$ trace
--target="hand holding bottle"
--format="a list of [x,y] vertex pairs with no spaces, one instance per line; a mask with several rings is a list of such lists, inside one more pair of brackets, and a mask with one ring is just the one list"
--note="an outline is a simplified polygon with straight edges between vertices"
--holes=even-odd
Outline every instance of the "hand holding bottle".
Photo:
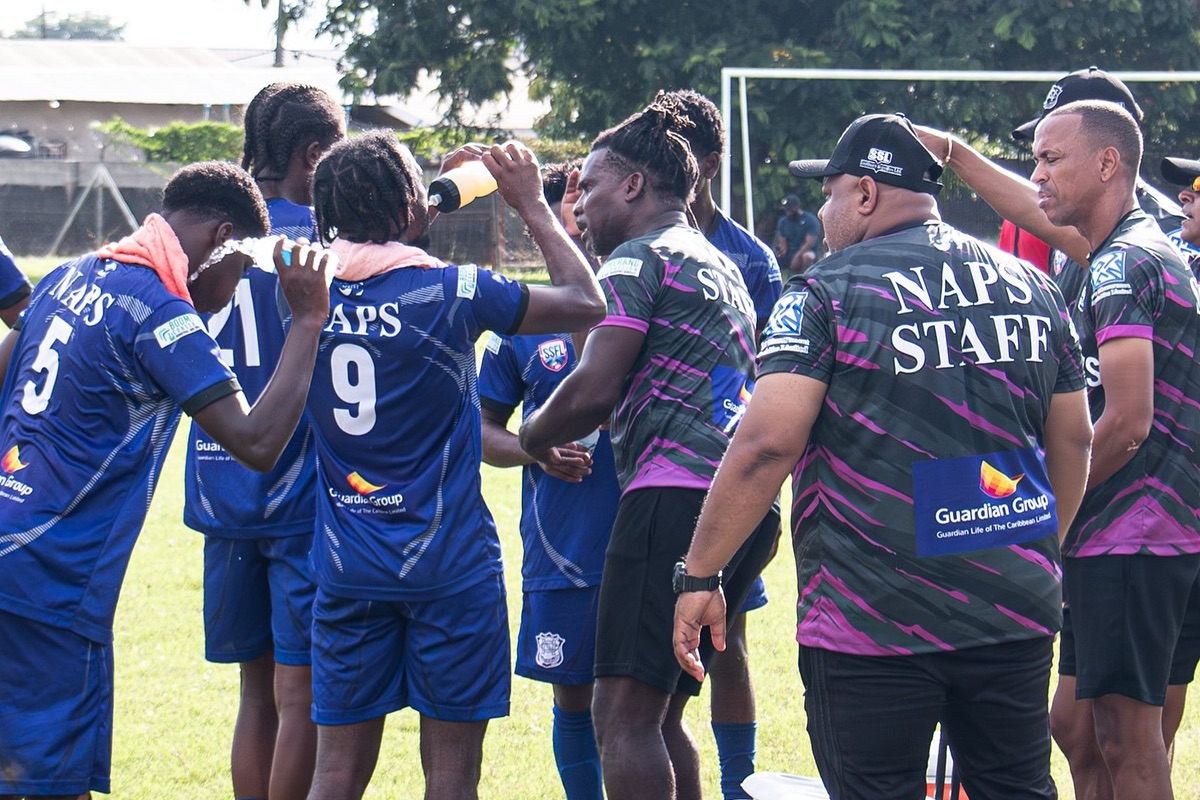
[[482,157],[482,161],[496,178],[499,190],[506,203],[515,209],[523,218],[531,206],[541,205],[549,208],[544,198],[541,180],[540,166],[536,157],[528,147],[517,141],[509,141],[502,145],[494,145]]

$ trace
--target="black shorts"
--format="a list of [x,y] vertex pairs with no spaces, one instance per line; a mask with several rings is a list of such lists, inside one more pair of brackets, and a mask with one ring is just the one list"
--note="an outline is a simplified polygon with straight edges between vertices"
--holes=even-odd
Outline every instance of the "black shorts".
[[1046,637],[945,652],[904,656],[871,656],[851,655],[804,646],[800,647],[799,666],[805,689],[807,728],[818,770],[830,794],[840,800],[906,800],[925,796],[931,739],[939,720],[967,795],[974,800],[1056,799],[1057,793],[1051,778],[1047,696],[1054,640]]
[[[686,555],[706,493],[702,490],[652,487],[629,492],[621,498],[607,552],[601,585],[595,668],[595,677],[632,677],[667,693],[683,691],[696,696],[701,685],[682,671],[674,656],[672,638],[676,597],[671,582],[674,564]],[[732,621],[773,550],[779,531],[779,512],[771,510],[737,552],[724,572],[723,586],[727,605],[727,622]],[[701,637],[701,657],[706,660],[714,651],[706,629]]]
[[1076,677],[1076,698],[1091,699],[1116,693],[1158,707],[1165,702],[1166,686],[1190,683],[1200,656],[1200,553],[1176,556],[1112,555],[1063,559],[1065,608],[1059,660],[1059,674]]

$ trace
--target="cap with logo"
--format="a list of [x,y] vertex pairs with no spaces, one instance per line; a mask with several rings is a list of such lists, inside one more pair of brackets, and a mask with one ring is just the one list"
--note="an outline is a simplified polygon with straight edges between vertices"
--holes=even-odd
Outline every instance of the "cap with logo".
[[1017,140],[1032,140],[1037,125],[1045,116],[1056,108],[1072,102],[1087,100],[1109,101],[1122,105],[1140,124],[1144,115],[1124,82],[1092,65],[1087,69],[1075,71],[1063,77],[1052,86],[1044,101],[1042,110],[1038,117],[1023,124],[1012,131],[1011,136]]
[[801,207],[801,201],[798,195],[794,194],[789,194],[782,200],[781,204],[783,208],[797,207]]
[[943,186],[936,180],[942,175],[942,168],[933,155],[921,142],[908,119],[902,114],[867,114],[855,120],[843,133],[829,159],[792,161],[789,165],[790,173],[796,177],[820,179],[841,174],[872,177],[878,182],[914,191],[936,195]]
[[1192,160],[1175,157],[1164,157],[1160,165],[1160,173],[1165,180],[1174,185],[1183,186],[1193,186],[1195,181],[1200,175],[1200,160]]

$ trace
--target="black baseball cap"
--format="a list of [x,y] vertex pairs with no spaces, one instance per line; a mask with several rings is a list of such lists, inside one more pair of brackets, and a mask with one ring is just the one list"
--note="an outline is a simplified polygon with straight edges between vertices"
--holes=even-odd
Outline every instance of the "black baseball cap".
[[801,201],[798,195],[794,194],[788,194],[781,202],[782,207],[787,208],[794,206],[799,207],[801,206]]
[[933,155],[921,142],[908,119],[902,114],[867,114],[853,121],[842,135],[829,159],[790,161],[789,170],[795,177],[820,179],[841,174],[872,177],[875,181],[914,191],[936,195],[943,187],[937,180],[942,175],[942,168]]
[[1174,185],[1191,187],[1200,175],[1200,160],[1192,160],[1174,157],[1165,157],[1160,164],[1160,173],[1165,180]]
[[1140,124],[1144,115],[1124,82],[1092,65],[1087,69],[1075,71],[1063,77],[1052,86],[1043,103],[1043,109],[1038,117],[1023,124],[1012,131],[1012,138],[1018,140],[1033,140],[1036,126],[1045,116],[1056,108],[1072,102],[1087,100],[1109,101],[1122,105]]

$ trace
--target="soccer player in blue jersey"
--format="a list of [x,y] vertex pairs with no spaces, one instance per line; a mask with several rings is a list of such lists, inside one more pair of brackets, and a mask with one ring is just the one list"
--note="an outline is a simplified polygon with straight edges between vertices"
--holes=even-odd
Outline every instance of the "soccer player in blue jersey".
[[[561,452],[584,451],[583,444],[573,443],[552,449],[543,463],[521,449],[516,436],[506,425],[519,404],[524,417],[533,412],[574,368],[577,360],[572,335],[563,332],[545,335],[506,336],[492,334],[485,347],[479,374],[483,461],[498,467],[522,466],[523,603],[515,673],[553,686],[553,746],[556,763],[568,800],[603,800],[602,777],[591,714],[597,602],[604,557],[616,512],[619,492],[608,431],[596,432],[590,468],[573,469],[558,458]],[[543,191],[555,215],[559,217],[572,163],[544,167]]]
[[14,325],[21,311],[27,306],[32,287],[30,281],[17,266],[11,253],[5,245],[4,241],[0,238],[0,320],[10,327]]
[[428,798],[475,798],[488,719],[508,714],[510,678],[508,624],[498,537],[480,486],[480,418],[474,342],[486,330],[520,335],[584,329],[603,318],[604,306],[594,274],[544,200],[537,161],[523,145],[466,146],[445,161],[447,170],[469,159],[481,159],[496,179],[503,199],[518,211],[543,254],[553,286],[527,286],[475,265],[449,265],[413,245],[426,234],[431,212],[415,159],[389,131],[361,135],[335,145],[317,167],[313,194],[319,231],[341,260],[307,409],[318,445],[319,497],[312,563],[317,585],[313,637],[314,718],[320,728],[312,800],[361,798],[374,770],[387,713],[409,706],[420,714],[421,757]]
[[[234,797],[302,800],[310,785],[316,746],[316,728],[311,719],[311,605],[316,590],[307,568],[315,517],[316,468],[311,429],[303,419],[275,467],[264,474],[248,470],[194,423],[191,428],[186,466],[184,522],[205,535],[204,607],[207,660],[240,665],[240,702],[230,750]],[[243,166],[254,177],[266,201],[272,234],[305,241],[316,241],[310,182],[317,163],[326,150],[344,135],[344,112],[335,100],[321,89],[297,83],[274,83],[261,90],[246,108]],[[277,299],[278,276],[266,270],[251,269],[240,279],[233,301],[207,320],[208,328],[251,403],[262,393],[277,361],[287,330]]]
[[261,237],[268,229],[267,207],[249,174],[231,165],[206,161],[180,170],[165,186],[162,215],[152,214],[132,236],[56,268],[37,285],[26,313],[0,349],[0,369],[5,375],[0,401],[0,670],[0,796],[55,797],[109,791],[112,724],[112,623],[122,579],[182,409],[237,458],[256,470],[271,469],[301,417],[328,303],[325,257],[292,248],[292,266],[285,265],[278,244],[275,262],[293,321],[271,382],[252,407],[196,312],[214,312],[228,303],[250,258],[232,256],[240,237]]
[[[699,177],[689,211],[696,225],[740,270],[753,300],[757,319],[756,330],[761,333],[782,290],[781,274],[775,255],[767,245],[717,208],[712,195],[711,182],[718,173],[726,144],[725,133],[719,110],[707,97],[690,89],[658,94],[654,102],[677,105],[680,119],[690,123],[676,131],[687,140],[698,165]],[[745,612],[765,606],[767,599],[765,585],[759,576],[727,633],[725,650],[713,654],[709,664],[711,725],[716,740],[721,771],[721,787],[725,800],[748,797],[741,784],[754,770],[757,725],[754,688],[750,674]]]

